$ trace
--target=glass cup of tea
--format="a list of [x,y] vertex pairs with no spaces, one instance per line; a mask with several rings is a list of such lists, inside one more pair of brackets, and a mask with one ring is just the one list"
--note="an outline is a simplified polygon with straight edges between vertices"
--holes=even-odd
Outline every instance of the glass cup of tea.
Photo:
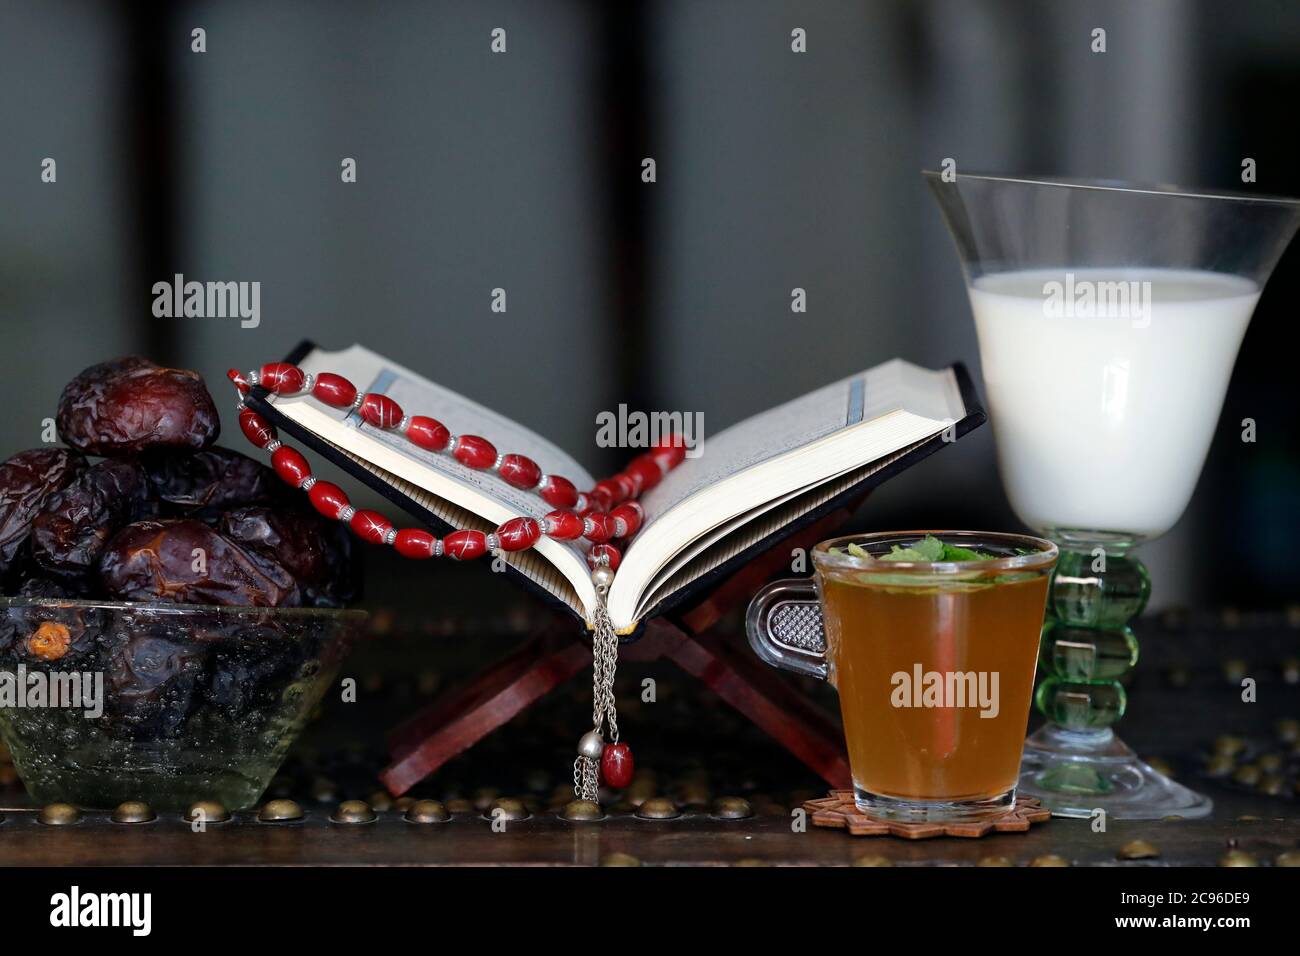
[[841,537],[820,543],[812,551],[814,578],[776,581],[759,591],[749,606],[746,624],[750,643],[760,658],[775,666],[831,682],[839,696],[856,804],[876,818],[918,822],[969,821],[1001,815],[1014,806],[1050,576],[1059,551],[1050,541],[1024,535],[959,531],[881,533]]

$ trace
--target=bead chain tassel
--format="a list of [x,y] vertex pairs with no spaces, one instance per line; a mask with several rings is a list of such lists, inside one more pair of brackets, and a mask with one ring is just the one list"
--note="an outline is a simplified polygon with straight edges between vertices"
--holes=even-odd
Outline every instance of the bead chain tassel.
[[[575,797],[597,802],[600,780],[619,790],[630,783],[634,766],[631,749],[620,742],[613,689],[619,643],[607,611],[606,598],[622,553],[612,541],[625,545],[644,524],[645,511],[635,499],[658,484],[685,456],[685,444],[674,434],[632,460],[623,472],[597,482],[590,491],[580,493],[567,478],[546,474],[527,456],[499,453],[494,445],[477,435],[454,435],[442,422],[423,416],[407,416],[396,402],[381,393],[361,393],[348,379],[332,373],[307,374],[290,363],[270,363],[246,374],[232,368],[227,375],[240,393],[239,426],[252,444],[271,453],[271,467],[283,481],[306,492],[314,508],[325,517],[347,523],[353,533],[364,540],[392,547],[405,558],[420,560],[443,556],[461,560],[531,548],[543,535],[562,542],[584,537],[590,544],[587,557],[598,598],[593,622],[593,729],[581,738],[574,766]],[[314,477],[305,456],[281,443],[273,426],[242,402],[256,385],[278,395],[306,394],[332,408],[347,408],[369,426],[398,432],[424,451],[449,454],[467,468],[493,470],[512,487],[532,491],[555,509],[540,519],[522,516],[509,519],[492,532],[458,530],[441,539],[420,528],[399,529],[379,512],[354,509],[342,488]],[[611,740],[607,744],[601,732],[607,726]]]

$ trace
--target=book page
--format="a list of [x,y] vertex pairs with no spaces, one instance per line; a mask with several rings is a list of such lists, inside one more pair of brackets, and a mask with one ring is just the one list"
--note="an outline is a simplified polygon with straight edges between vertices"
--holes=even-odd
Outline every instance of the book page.
[[643,499],[649,520],[626,551],[608,598],[610,614],[617,628],[647,605],[646,592],[653,589],[656,600],[668,596],[662,584],[692,567],[719,540],[714,531],[734,529],[774,509],[765,507],[893,454],[939,432],[966,415],[957,381],[951,369],[935,372],[896,360],[827,386],[747,420],[705,441],[702,456],[685,461]]
[[[589,489],[595,481],[576,460],[548,440],[515,421],[435,383],[358,345],[340,352],[314,351],[301,362],[302,371],[315,374],[327,370],[348,378],[360,391],[384,394],[396,401],[407,414],[429,416],[441,422],[455,435],[474,434],[488,439],[502,453],[517,453],[535,460],[545,473],[563,475],[581,490]],[[538,501],[537,495],[511,487],[492,472],[470,470],[448,455],[426,452],[394,432],[368,429],[367,433],[456,480],[513,505],[529,500]],[[358,416],[348,410],[329,410],[350,427],[361,427]],[[276,399],[276,405],[287,412],[287,404],[307,399]]]
[[684,461],[642,499],[647,525],[686,499],[736,473],[899,408],[940,421],[955,420],[965,413],[955,386],[947,396],[947,373],[926,370],[897,359],[834,383],[756,415],[730,427],[715,436],[705,436],[703,455]]
[[914,449],[914,444],[868,465],[809,489],[804,489],[769,506],[758,509],[758,514],[729,523],[709,537],[702,547],[691,549],[684,560],[679,559],[658,575],[642,596],[635,615],[638,619],[652,610],[655,606],[695,580],[748,548],[774,534],[794,520],[837,496]]
[[[481,519],[478,530],[488,530],[516,515],[540,518],[553,509],[539,495],[508,485],[495,472],[468,468],[449,455],[423,450],[398,433],[365,425],[351,409],[335,409],[303,396],[267,396],[277,411],[385,477],[389,484],[402,489],[396,478]],[[582,488],[591,486],[593,479],[576,461],[546,440],[522,426],[358,346],[339,353],[312,352],[299,365],[308,374],[331,370],[348,378],[362,391],[391,396],[407,413],[433,416],[457,434],[482,434],[503,450],[532,457],[546,473],[561,474]],[[571,605],[575,592],[580,606],[589,613],[595,596],[582,543],[543,537],[528,554],[528,569],[513,561],[523,572]],[[549,580],[541,569],[531,566],[534,554],[551,563],[567,581],[567,589]],[[407,490],[406,494],[442,518],[441,511]]]

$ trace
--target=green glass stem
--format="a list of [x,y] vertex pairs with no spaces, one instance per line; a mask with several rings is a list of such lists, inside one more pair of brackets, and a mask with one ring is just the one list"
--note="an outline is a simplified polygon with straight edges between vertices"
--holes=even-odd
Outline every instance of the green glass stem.
[[1039,664],[1044,675],[1034,697],[1042,715],[1065,730],[1087,733],[1103,731],[1122,718],[1128,700],[1119,679],[1137,663],[1139,645],[1129,623],[1142,612],[1150,593],[1150,579],[1144,564],[1127,554],[1098,547],[1090,551],[1062,549],[1049,589],[1048,610],[1042,633]]

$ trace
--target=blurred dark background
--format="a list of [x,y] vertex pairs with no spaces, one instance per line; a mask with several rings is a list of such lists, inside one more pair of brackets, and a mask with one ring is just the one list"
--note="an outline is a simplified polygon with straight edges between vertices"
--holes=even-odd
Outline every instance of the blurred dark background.
[[[956,256],[918,171],[952,156],[961,168],[1128,179],[1300,195],[1291,119],[1300,95],[1300,4],[1283,0],[793,2],[322,2],[122,3],[2,0],[0,13],[0,451],[36,446],[64,382],[86,364],[129,351],[203,372],[226,414],[226,444],[243,450],[223,372],[279,358],[304,336],[333,349],[359,341],[550,436],[598,471],[618,464],[594,446],[595,413],[618,406],[703,411],[707,431],[896,354],[932,367],[963,359],[979,376],[975,337]],[[1272,606],[1300,601],[1290,550],[1300,535],[1300,461],[1291,336],[1300,284],[1300,250],[1291,249],[1265,294],[1243,347],[1214,447],[1193,504],[1175,532],[1143,550],[1156,582],[1153,605]],[[856,517],[859,528],[939,525],[1016,528],[997,479],[991,431],[985,427],[876,494]],[[519,602],[509,585],[473,569],[400,567],[386,555],[371,555],[373,599],[418,614],[484,600]],[[244,330],[235,319],[155,319],[150,286],[180,271],[189,279],[261,281],[261,326]],[[1258,443],[1240,442],[1242,418],[1258,421]],[[1258,183],[1241,185],[1244,157],[1257,160]],[[792,288],[807,290],[807,313],[790,312]],[[641,182],[642,158],[657,160],[657,183]],[[490,311],[492,289],[507,290],[508,312]],[[341,161],[356,159],[357,183],[340,182]],[[57,183],[40,181],[43,158],[57,160]],[[1106,53],[1090,51],[1095,27],[1107,32]],[[807,53],[791,52],[794,29],[806,30]],[[206,53],[191,51],[193,29],[206,30]],[[496,27],[506,30],[506,53],[489,48]]]

